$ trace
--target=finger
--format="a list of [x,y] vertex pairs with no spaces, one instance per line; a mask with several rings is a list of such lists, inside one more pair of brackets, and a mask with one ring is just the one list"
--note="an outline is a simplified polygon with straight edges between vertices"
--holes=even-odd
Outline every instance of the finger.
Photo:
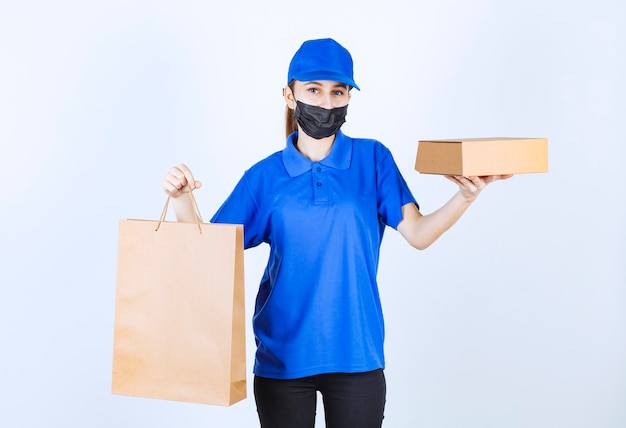
[[162,182],[162,187],[166,194],[167,194],[174,197],[178,194],[180,190],[178,187],[178,181],[176,185],[166,178]]
[[462,192],[467,193],[473,194],[478,192],[481,188],[481,184],[480,180],[477,180],[477,177],[463,176],[453,176],[456,178],[459,188]]
[[184,164],[181,164],[176,168],[183,174],[185,185],[188,183],[191,189],[195,189],[196,187],[196,181],[190,169]]
[[163,181],[163,187],[173,193],[172,196],[177,196],[178,193],[183,190],[186,184],[186,181],[182,173],[180,177],[178,177],[173,174],[169,174]]
[[452,182],[453,182],[458,186],[460,190],[468,189],[472,189],[473,188],[473,184],[467,177],[463,176],[451,176],[450,178]]
[[181,169],[177,167],[172,167],[162,182],[162,186],[165,192],[170,196],[175,197],[179,196],[184,189],[187,184],[187,180],[184,173]]
[[513,174],[506,174],[502,175],[497,175],[483,176],[479,177],[485,182],[485,185],[498,180],[504,180],[513,177]]
[[452,182],[458,185],[461,184],[460,178],[461,180],[462,176],[446,175],[445,174],[445,178],[446,178]]
[[476,189],[481,190],[486,186],[487,182],[482,178],[484,177],[474,176],[470,176],[472,177],[467,177],[468,181],[473,184],[473,185]]
[[187,183],[187,179],[185,173],[186,172],[179,167],[181,166],[176,166],[178,167],[173,167],[168,174],[167,178],[171,182],[179,187],[179,188],[185,186]]
[[475,185],[475,178],[477,177],[463,176],[455,176],[455,177],[460,184],[466,186],[471,186]]
[[468,177],[457,175],[450,175],[445,177],[458,186],[460,190],[465,192],[468,191],[472,193],[476,191],[475,185]]
[[171,174],[169,174],[163,181],[164,187],[166,187],[175,190],[181,190],[184,186],[185,185],[184,181],[184,177],[180,178],[177,177]]

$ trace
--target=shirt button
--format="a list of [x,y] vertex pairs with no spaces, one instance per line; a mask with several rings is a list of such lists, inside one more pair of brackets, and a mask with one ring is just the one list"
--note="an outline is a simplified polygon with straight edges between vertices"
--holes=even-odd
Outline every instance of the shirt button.
[[317,172],[321,172],[322,168],[321,170],[321,167],[317,167],[316,170]]
[[318,187],[321,187],[322,186],[322,182],[318,182],[316,183]]

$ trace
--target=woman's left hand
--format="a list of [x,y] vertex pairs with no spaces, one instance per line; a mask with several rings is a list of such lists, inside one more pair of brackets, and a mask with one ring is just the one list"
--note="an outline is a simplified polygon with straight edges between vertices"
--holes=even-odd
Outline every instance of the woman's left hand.
[[459,191],[464,198],[469,201],[473,201],[484,188],[491,182],[499,180],[508,179],[514,175],[500,175],[478,176],[472,176],[468,177],[462,176],[457,176],[445,175],[446,178],[459,186]]

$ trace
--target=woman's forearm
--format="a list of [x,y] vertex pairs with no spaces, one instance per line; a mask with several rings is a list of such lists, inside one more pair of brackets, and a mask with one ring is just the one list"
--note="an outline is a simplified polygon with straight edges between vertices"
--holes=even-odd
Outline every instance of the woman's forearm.
[[173,206],[177,221],[181,222],[190,223],[196,223],[197,219],[195,213],[196,209],[192,199],[188,191],[176,197],[172,197],[171,200]]
[[413,203],[408,204],[402,207],[403,220],[398,225],[398,230],[407,241],[414,247],[420,249],[425,249],[438,239],[442,234],[455,224],[480,193],[489,183],[510,178],[513,175],[494,175],[478,177],[446,176],[446,178],[459,186],[459,191],[445,204],[437,210],[427,215],[422,215]]
[[408,204],[403,207],[403,219],[398,226],[398,230],[409,243],[409,244],[418,249],[424,249],[428,247],[433,243],[445,232],[457,222],[473,201],[463,196],[461,192],[457,192],[447,203],[435,211],[427,215],[422,215],[414,204]]

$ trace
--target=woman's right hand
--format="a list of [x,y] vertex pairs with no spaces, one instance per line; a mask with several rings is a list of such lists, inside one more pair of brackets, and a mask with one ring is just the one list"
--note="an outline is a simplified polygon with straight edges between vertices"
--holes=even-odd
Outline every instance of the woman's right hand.
[[162,182],[162,186],[166,194],[172,198],[176,198],[182,194],[198,188],[202,186],[201,182],[194,179],[192,172],[186,165],[182,164],[171,168],[165,177]]

